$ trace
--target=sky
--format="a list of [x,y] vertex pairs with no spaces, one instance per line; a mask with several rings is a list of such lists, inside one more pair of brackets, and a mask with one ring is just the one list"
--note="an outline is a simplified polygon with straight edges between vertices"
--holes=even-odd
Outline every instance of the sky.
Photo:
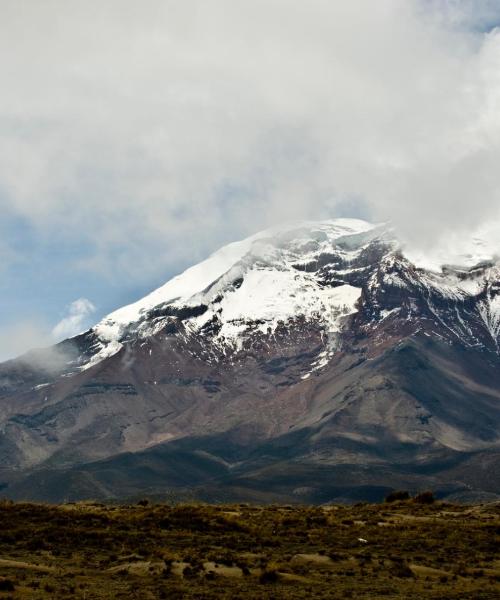
[[450,238],[456,243],[482,225],[500,220],[500,0],[101,0],[0,0],[0,361],[80,332],[113,309],[137,299],[224,244],[285,220],[351,216],[393,222],[408,246],[431,248]]

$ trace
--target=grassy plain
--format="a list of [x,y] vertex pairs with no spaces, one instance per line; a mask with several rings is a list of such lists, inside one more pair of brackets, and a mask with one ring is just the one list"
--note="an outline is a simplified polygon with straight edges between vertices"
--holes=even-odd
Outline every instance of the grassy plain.
[[422,504],[409,499],[390,503],[318,507],[296,506],[208,505],[185,505],[169,506],[164,504],[108,505],[85,503],[58,505],[0,502],[0,599],[101,599],[106,598],[141,599],[279,599],[283,598],[428,599],[500,599],[500,505],[462,506],[440,503]]

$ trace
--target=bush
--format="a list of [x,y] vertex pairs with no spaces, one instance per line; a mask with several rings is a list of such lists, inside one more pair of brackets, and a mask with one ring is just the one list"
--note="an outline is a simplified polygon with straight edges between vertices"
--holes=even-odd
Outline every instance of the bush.
[[396,490],[390,493],[389,493],[385,499],[385,502],[389,502],[387,503],[398,501],[404,501],[409,499],[410,495],[408,491],[396,491]]
[[1,579],[0,580],[0,591],[2,591],[11,592],[15,590],[15,586],[11,579],[3,578]]
[[395,577],[402,578],[413,578],[414,574],[409,566],[406,561],[402,560],[393,559],[392,567],[390,571]]
[[278,582],[279,576],[276,570],[266,570],[260,575],[259,582],[262,584],[273,584]]
[[434,494],[430,491],[426,491],[416,495],[414,498],[414,502],[421,504],[431,504],[435,502]]
[[184,568],[182,573],[184,578],[188,579],[193,578],[197,576],[197,574],[195,570],[189,566],[184,567]]

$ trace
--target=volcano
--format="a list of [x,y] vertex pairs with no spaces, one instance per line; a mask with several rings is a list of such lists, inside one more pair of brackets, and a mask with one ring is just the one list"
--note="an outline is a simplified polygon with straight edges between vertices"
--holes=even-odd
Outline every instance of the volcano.
[[424,267],[408,255],[391,226],[352,219],[294,223],[265,231],[226,246],[139,301],[115,311],[87,331],[50,348],[34,351],[0,365],[0,486],[2,496],[36,500],[121,499],[142,496],[203,499],[212,501],[307,502],[319,503],[381,499],[390,489],[432,490],[441,497],[463,499],[500,498],[500,266],[494,256],[482,252],[464,254],[458,263]]

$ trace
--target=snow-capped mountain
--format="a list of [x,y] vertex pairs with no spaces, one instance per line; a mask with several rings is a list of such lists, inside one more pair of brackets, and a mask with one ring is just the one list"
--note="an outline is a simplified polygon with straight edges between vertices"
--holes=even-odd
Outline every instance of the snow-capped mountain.
[[[227,246],[137,302],[113,312],[88,331],[49,350],[30,354],[0,366],[0,439],[2,478],[11,494],[44,497],[133,494],[147,487],[158,493],[185,487],[201,496],[221,487],[234,497],[265,493],[270,498],[304,494],[310,500],[325,501],[339,495],[375,497],[377,488],[429,484],[452,492],[469,487],[500,494],[500,487],[488,476],[480,477],[481,468],[497,469],[500,444],[500,267],[493,253],[476,241],[459,264],[425,265],[404,249],[391,227],[348,218],[318,222],[294,223],[268,230]],[[102,472],[115,473],[119,482],[108,482]],[[48,483],[36,493],[40,472]],[[148,467],[138,475],[137,463]]]
[[264,231],[245,240],[226,246],[201,263],[189,269],[139,301],[116,311],[106,317],[91,330],[95,337],[96,352],[81,368],[87,368],[122,349],[130,339],[146,339],[171,324],[183,323],[181,337],[202,336],[211,344],[205,349],[216,358],[219,352],[224,355],[238,353],[255,335],[272,336],[278,326],[302,319],[316,323],[324,330],[326,340],[333,341],[340,328],[343,316],[356,312],[356,304],[360,298],[361,289],[339,279],[327,285],[326,272],[313,271],[312,266],[333,258],[333,251],[338,262],[347,265],[345,269],[329,269],[340,277],[346,277],[355,270],[354,264],[360,253],[376,237],[382,235],[382,230],[365,222],[351,219],[339,219],[334,221],[318,223],[305,223]]

